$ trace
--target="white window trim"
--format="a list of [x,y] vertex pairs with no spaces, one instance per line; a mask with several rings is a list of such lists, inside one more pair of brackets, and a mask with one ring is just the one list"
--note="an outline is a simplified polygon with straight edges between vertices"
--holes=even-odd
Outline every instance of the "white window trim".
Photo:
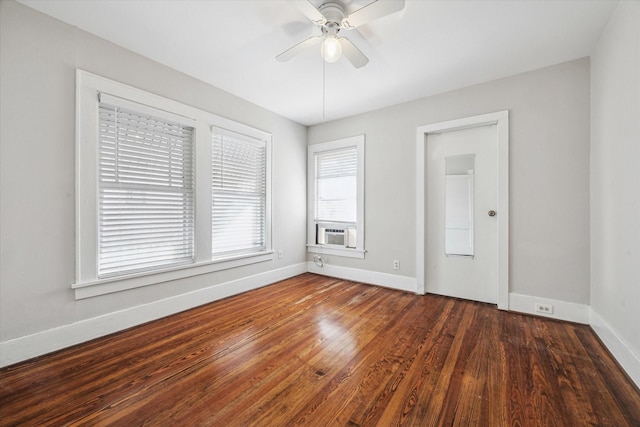
[[[307,180],[308,184],[308,216],[307,251],[311,253],[325,254],[346,257],[364,259],[366,251],[364,245],[365,226],[364,221],[364,200],[365,154],[364,150],[365,146],[365,135],[355,136],[333,141],[309,145],[308,148],[308,176]],[[357,191],[356,224],[357,229],[356,244],[356,248],[343,248],[329,247],[315,244],[316,236],[314,212],[315,212],[316,187],[315,183],[316,165],[315,159],[316,153],[347,148],[356,146],[358,167],[357,170]]]
[[[81,299],[237,267],[245,265],[273,260],[273,252],[271,244],[271,134],[251,127],[145,91],[80,70],[76,70],[76,279],[71,286],[75,291],[75,299]],[[146,273],[133,274],[103,279],[97,279],[98,159],[98,93],[104,93],[158,110],[162,110],[175,119],[176,115],[194,123],[195,131],[194,151],[195,155],[195,252],[194,263]],[[211,126],[221,127],[238,133],[242,133],[267,142],[267,176],[266,251],[215,260],[211,260],[211,190],[210,186],[211,172]]]

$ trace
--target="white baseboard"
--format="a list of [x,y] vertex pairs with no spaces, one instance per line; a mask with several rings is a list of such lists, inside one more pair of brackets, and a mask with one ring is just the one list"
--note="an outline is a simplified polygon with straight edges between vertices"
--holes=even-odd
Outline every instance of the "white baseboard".
[[[589,306],[585,304],[581,304],[545,298],[514,293],[509,293],[509,311],[513,311],[561,320],[585,324],[589,324]],[[535,303],[550,305],[553,307],[553,313],[549,314],[545,313],[535,312]]]
[[375,285],[400,290],[417,293],[417,283],[416,278],[377,272],[365,270],[326,264],[322,267],[318,266],[313,262],[307,262],[307,271],[312,273]]
[[631,349],[613,328],[608,325],[601,316],[592,309],[590,309],[590,325],[597,335],[613,356],[626,372],[635,384],[640,388],[640,355],[634,353]]
[[9,365],[112,333],[189,309],[201,305],[277,282],[307,272],[307,263],[300,263],[294,265],[223,283],[183,294],[85,320],[14,339],[0,343],[0,367]]

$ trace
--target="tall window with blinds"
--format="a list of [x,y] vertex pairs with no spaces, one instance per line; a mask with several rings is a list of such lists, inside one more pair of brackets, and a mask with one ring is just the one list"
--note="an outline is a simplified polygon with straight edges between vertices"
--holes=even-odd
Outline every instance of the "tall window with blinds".
[[266,239],[267,215],[267,142],[249,136],[214,127],[212,133],[212,255],[215,259],[266,251],[267,247]]
[[98,274],[100,278],[155,270],[194,262],[194,199],[193,146],[194,128],[165,118],[121,107],[101,98],[99,105],[99,157]]

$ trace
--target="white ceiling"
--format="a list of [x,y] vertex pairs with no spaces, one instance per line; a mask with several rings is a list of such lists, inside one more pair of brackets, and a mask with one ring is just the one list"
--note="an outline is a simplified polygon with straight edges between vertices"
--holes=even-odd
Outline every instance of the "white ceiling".
[[[276,61],[275,56],[296,43],[319,31],[290,1],[246,0],[175,1],[171,0],[20,0],[25,4],[149,58],[192,76],[302,124],[311,125],[368,111],[508,76],[590,55],[618,1],[433,1],[407,0],[403,11],[381,18],[346,34],[371,60],[364,68],[356,69],[344,58],[333,64],[326,64],[323,90],[323,64],[317,46],[284,63]],[[354,10],[367,4],[372,0],[347,0],[347,10]],[[318,7],[324,0],[311,0]]]

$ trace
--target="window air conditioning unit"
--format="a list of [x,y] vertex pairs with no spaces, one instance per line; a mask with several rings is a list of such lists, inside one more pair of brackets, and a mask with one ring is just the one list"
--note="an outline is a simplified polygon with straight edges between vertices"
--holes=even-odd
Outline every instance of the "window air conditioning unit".
[[356,248],[356,227],[349,225],[339,224],[320,223],[316,225],[317,235],[317,244],[319,245],[339,247]]

